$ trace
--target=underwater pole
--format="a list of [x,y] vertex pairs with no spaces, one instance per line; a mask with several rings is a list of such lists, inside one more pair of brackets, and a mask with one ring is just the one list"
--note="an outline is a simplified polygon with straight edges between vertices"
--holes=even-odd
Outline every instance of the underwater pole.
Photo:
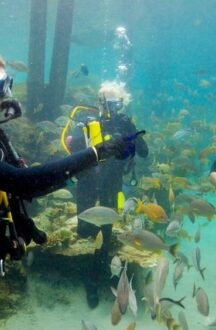
[[49,120],[55,119],[59,114],[59,105],[63,104],[64,97],[66,86],[68,66],[70,48],[71,40],[72,26],[73,16],[74,0],[59,0],[57,11],[56,23],[55,30],[54,42],[51,66],[50,72],[49,83],[47,90],[46,104],[45,108],[49,115]]
[[44,85],[44,77],[45,55],[46,38],[47,4],[47,0],[31,0],[30,19],[30,26],[29,47],[28,64],[29,72],[28,70],[27,89],[27,116],[32,120],[41,120],[44,115],[43,111],[36,111],[43,105]]

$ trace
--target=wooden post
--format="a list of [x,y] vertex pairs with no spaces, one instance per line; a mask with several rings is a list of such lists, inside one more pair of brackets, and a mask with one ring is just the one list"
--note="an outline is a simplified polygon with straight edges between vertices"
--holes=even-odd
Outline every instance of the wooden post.
[[50,76],[49,85],[47,89],[45,104],[46,102],[46,110],[49,114],[49,119],[55,119],[58,114],[59,107],[63,102],[66,85],[69,55],[71,40],[72,24],[73,16],[74,0],[59,0],[57,11],[57,16],[56,21],[54,43],[51,67],[50,72]]
[[27,83],[27,115],[30,119],[35,120],[42,119],[44,115],[43,111],[36,111],[42,109],[43,105],[44,83],[44,72],[45,56],[46,34],[47,3],[47,0],[31,0],[30,27],[29,55],[28,61],[28,65],[29,69]]

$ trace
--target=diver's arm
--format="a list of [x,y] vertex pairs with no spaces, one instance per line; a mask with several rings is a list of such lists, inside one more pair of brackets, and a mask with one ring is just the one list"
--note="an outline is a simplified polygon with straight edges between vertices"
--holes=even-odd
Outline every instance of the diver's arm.
[[147,144],[144,139],[140,136],[136,136],[138,137],[135,140],[135,144],[137,153],[140,157],[145,158],[147,157],[149,152]]
[[97,164],[97,156],[95,150],[89,148],[71,155],[61,160],[48,162],[47,164],[26,168],[17,168],[4,162],[0,162],[0,189],[7,192],[12,193],[16,195],[28,197],[31,199],[32,197],[45,195],[48,192],[53,191],[66,185],[66,180],[75,175],[79,172],[89,167]]
[[[139,156],[143,158],[146,158],[148,156],[148,152],[149,152],[147,144],[143,138],[142,139],[142,135],[138,135],[135,140],[136,151]],[[137,133],[137,129],[135,125],[131,122],[130,121],[131,125],[131,132]]]
[[[148,156],[148,148],[147,144],[140,134],[138,135],[134,141],[135,141],[136,152],[140,157],[145,158]],[[137,128],[128,116],[124,114],[120,114],[119,116],[121,123],[121,124],[125,129],[128,134],[132,134],[137,132]]]

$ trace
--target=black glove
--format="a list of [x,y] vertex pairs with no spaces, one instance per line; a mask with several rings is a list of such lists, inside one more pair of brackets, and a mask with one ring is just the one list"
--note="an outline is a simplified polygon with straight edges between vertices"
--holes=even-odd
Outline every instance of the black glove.
[[22,114],[21,106],[20,102],[19,102],[15,99],[5,99],[7,100],[3,100],[0,105],[0,110],[5,112],[4,116],[7,118],[9,116],[13,117],[14,118],[20,117]]
[[95,148],[97,152],[99,161],[104,160],[113,156],[118,159],[122,160],[135,155],[135,145],[132,140],[131,137],[123,137],[115,139],[114,139],[103,142],[95,146]]

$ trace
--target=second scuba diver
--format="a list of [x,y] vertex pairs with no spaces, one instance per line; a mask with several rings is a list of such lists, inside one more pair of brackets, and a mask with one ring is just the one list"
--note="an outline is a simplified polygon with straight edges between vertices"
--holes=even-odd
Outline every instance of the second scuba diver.
[[[97,201],[102,206],[118,209],[118,193],[122,191],[124,169],[128,162],[124,159],[111,157],[108,161],[99,163],[98,167],[94,167],[88,169],[79,175],[79,179],[77,183],[77,213],[78,215],[85,210],[95,206]],[[104,143],[109,143],[113,138],[121,139],[125,136],[136,133],[137,129],[128,116],[121,111],[130,101],[130,94],[126,91],[124,83],[118,83],[114,81],[107,81],[102,84],[98,93],[99,99],[99,107],[100,113],[96,120],[99,121],[102,135]],[[78,218],[78,226],[77,230],[80,237],[86,238],[90,236],[95,237],[101,228],[103,236],[103,244],[100,250],[96,250],[92,265],[88,270],[88,274],[84,275],[84,284],[86,289],[88,305],[93,308],[98,305],[99,299],[97,290],[102,270],[105,270],[108,263],[108,252],[111,240],[112,232],[112,225],[105,225],[100,228],[96,226],[83,221]],[[72,138],[71,147],[72,152],[80,150],[85,147],[85,138],[83,132],[84,123],[79,123],[76,127]],[[134,141],[138,155],[144,158],[148,156],[148,146],[140,134]]]

